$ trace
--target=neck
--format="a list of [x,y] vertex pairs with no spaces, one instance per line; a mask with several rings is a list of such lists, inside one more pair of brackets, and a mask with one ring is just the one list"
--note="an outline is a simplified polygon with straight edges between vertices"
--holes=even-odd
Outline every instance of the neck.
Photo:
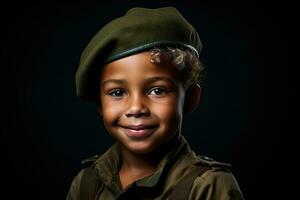
[[146,173],[146,174],[150,173],[150,174],[154,172],[158,166],[158,165],[162,159],[175,144],[179,141],[178,137],[174,137],[160,148],[159,148],[152,152],[147,154],[136,154],[130,151],[123,146],[121,147],[122,159],[122,163],[121,170],[132,171],[139,173]]
[[153,156],[151,155],[144,155],[134,154],[128,151],[126,148],[122,147],[121,152],[122,150],[122,163],[121,170],[124,170],[131,173],[138,175],[148,175],[152,174],[155,170],[159,162],[160,161]]
[[157,149],[153,152],[146,154],[137,154],[130,151],[126,148],[123,146],[121,146],[122,162],[121,169],[120,167],[119,174],[122,189],[126,188],[128,185],[137,180],[153,174],[157,168],[159,163],[162,159],[173,146],[177,144],[178,140],[178,137],[175,137],[172,139],[161,147],[162,148]]

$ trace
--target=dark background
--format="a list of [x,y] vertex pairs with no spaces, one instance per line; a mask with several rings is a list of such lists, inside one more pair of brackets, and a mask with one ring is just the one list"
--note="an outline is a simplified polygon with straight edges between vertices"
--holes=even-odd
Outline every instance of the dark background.
[[183,133],[193,149],[198,153],[232,164],[232,169],[246,199],[287,199],[288,194],[286,172],[290,169],[284,164],[289,158],[284,152],[285,147],[283,141],[288,131],[288,74],[289,32],[288,23],[294,15],[286,4],[269,1],[258,2],[248,0],[239,2],[195,1],[134,1],[111,1],[100,3],[96,1],[83,1],[75,3],[71,1],[62,1],[58,3],[47,1],[31,3],[12,2],[1,6],[1,132],[1,199],[64,199],[72,179],[80,168],[80,160],[97,153],[103,153],[113,141],[103,128],[102,123],[96,114],[95,103],[81,101],[75,95],[74,77],[81,53],[89,40],[103,25],[116,17],[123,15],[131,6],[142,6],[153,8],[164,6],[175,6],[198,31],[203,43],[201,58],[207,69],[207,77],[202,86],[203,92],[200,108],[194,113],[184,119]]

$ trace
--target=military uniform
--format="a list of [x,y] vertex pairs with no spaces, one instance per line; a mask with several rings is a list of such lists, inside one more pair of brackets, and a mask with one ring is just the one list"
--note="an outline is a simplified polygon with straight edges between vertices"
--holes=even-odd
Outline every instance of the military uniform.
[[[190,149],[188,144],[182,135],[177,145],[173,146],[160,162],[156,171],[151,175],[136,181],[122,191],[118,173],[121,163],[120,145],[116,143],[105,153],[94,161],[90,167],[82,169],[72,182],[69,192],[67,196],[67,200],[86,200],[90,199],[97,200],[113,200],[134,199],[145,200],[149,199],[164,200],[168,199],[176,185],[181,181],[187,178],[190,172],[195,169],[200,169],[205,166],[208,170],[198,176],[193,180],[191,188],[186,199],[191,200],[205,199],[208,200],[214,199],[219,200],[241,200],[243,197],[235,178],[229,170],[230,164],[221,163],[205,157],[198,156]],[[87,170],[93,169],[89,176],[86,176]],[[180,193],[185,191],[176,191]],[[89,187],[86,189],[83,187]]]
[[[136,181],[130,185],[124,190],[122,190],[119,178],[119,171],[121,164],[120,144],[116,143],[104,154],[98,158],[91,158],[92,162],[91,166],[82,169],[72,182],[69,192],[66,200],[113,200],[135,199],[144,200],[149,199],[164,200],[168,199],[173,200],[182,199],[187,199],[192,200],[197,199],[238,200],[243,199],[241,192],[235,179],[229,170],[229,165],[221,163],[202,157],[197,156],[192,152],[182,135],[177,144],[172,146],[160,162],[155,172],[151,175]],[[199,58],[202,46],[198,33],[194,28],[180,13],[176,8],[168,7],[155,9],[139,8],[133,8],[126,12],[124,16],[114,19],[103,27],[92,39],[82,53],[80,59],[80,64],[75,77],[77,97],[87,100],[97,101],[99,96],[99,75],[103,67],[107,64],[119,59],[155,48],[174,47],[189,51],[195,56]]]

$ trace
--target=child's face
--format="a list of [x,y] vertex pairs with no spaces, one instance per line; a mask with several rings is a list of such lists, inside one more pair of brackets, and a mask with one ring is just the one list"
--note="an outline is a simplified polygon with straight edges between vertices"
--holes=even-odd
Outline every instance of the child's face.
[[180,80],[180,71],[169,63],[165,63],[157,65],[150,62],[150,57],[149,53],[141,53],[120,59],[106,65],[103,70],[100,79],[100,96],[101,106],[98,107],[99,111],[103,117],[104,124],[108,132],[116,139],[128,150],[137,154],[142,154],[149,153],[165,143],[170,139],[180,133],[181,126],[185,92],[182,84]]

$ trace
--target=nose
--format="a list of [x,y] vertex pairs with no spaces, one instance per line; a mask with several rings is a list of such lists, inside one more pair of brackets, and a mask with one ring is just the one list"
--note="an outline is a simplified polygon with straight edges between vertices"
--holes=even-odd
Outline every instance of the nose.
[[146,100],[144,99],[142,95],[136,94],[130,98],[129,103],[128,110],[127,108],[126,115],[128,117],[137,117],[148,116],[150,112],[148,107],[147,104]]

